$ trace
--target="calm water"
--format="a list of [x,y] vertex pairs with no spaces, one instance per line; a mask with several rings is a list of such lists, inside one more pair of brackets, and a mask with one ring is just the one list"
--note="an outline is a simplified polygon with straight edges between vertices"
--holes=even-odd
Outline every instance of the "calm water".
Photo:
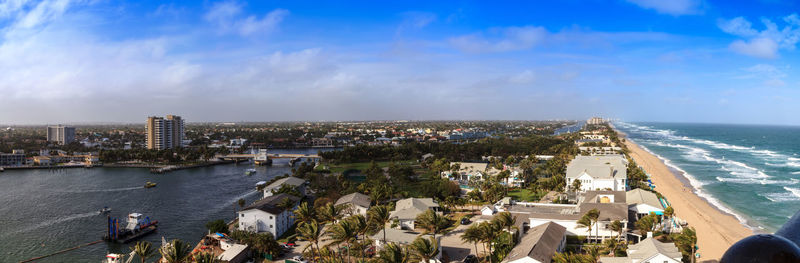
[[[105,229],[105,216],[98,215],[97,211],[105,206],[112,207],[112,216],[123,219],[130,212],[139,212],[160,222],[158,232],[147,236],[143,239],[159,244],[163,235],[167,240],[178,238],[196,244],[205,233],[205,222],[217,219],[233,220],[237,199],[244,198],[250,203],[261,197],[254,187],[257,182],[292,172],[284,160],[276,160],[274,167],[255,167],[259,171],[253,176],[244,176],[245,169],[252,168],[252,164],[224,165],[184,170],[163,174],[151,174],[148,169],[122,168],[65,169],[54,172],[47,170],[19,170],[0,173],[0,262],[15,262],[101,239]],[[100,243],[36,262],[101,262],[107,252],[129,252],[128,245]],[[298,150],[271,150],[276,153],[316,153],[318,149],[302,149]],[[157,187],[149,189],[142,188],[146,181],[157,182]]]
[[770,232],[778,228],[800,209],[800,127],[739,125],[697,124],[630,123],[615,123],[617,128],[628,134],[629,138],[664,160],[672,168],[685,173],[691,184],[697,189],[698,193],[723,210],[736,215],[738,219],[755,228]]

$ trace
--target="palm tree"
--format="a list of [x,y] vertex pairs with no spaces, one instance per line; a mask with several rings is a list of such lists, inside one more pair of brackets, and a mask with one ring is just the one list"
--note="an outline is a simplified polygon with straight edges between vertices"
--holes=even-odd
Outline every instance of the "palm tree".
[[348,262],[350,262],[350,253],[349,253],[351,245],[357,238],[357,230],[353,224],[350,220],[342,220],[338,222],[331,225],[328,229],[326,233],[329,237],[328,240],[333,241],[329,244],[338,246],[343,243],[347,245],[348,255]]
[[516,217],[514,216],[509,212],[503,212],[496,214],[494,218],[491,220],[495,221],[496,220],[501,227],[502,228],[510,232],[515,228],[516,228]]
[[298,226],[297,231],[299,234],[301,239],[305,240],[310,242],[308,246],[312,248],[312,255],[315,255],[314,246],[316,246],[316,256],[319,256],[319,242],[322,238],[323,235],[322,228],[317,222],[316,220],[311,220],[310,222],[302,224]]
[[409,245],[412,256],[416,260],[421,261],[425,263],[429,263],[433,259],[439,254],[439,249],[437,240],[433,237],[428,238],[418,237]]
[[330,222],[334,222],[340,219],[343,215],[343,206],[336,206],[332,203],[328,203],[318,208],[317,214],[320,221],[326,223]]
[[299,222],[298,225],[299,226],[303,224],[308,223],[311,221],[315,220],[316,216],[316,211],[306,202],[302,202],[293,212],[295,219]]
[[491,257],[493,249],[492,246],[493,242],[500,233],[498,233],[502,230],[502,226],[496,221],[492,221],[488,222],[484,222],[480,224],[479,223],[480,235],[488,248],[488,256]]
[[597,235],[595,235],[596,239],[599,235],[598,222],[600,213],[598,209],[591,209],[585,214],[591,221],[594,226],[594,228],[597,233]]
[[371,226],[375,229],[381,229],[383,232],[383,243],[386,244],[386,234],[385,230],[387,224],[391,221],[390,214],[388,207],[383,205],[378,205],[380,206],[375,206],[370,208],[368,212],[368,221]]
[[410,260],[410,256],[409,251],[405,247],[399,246],[393,243],[389,243],[384,246],[383,250],[380,251],[378,255],[377,261],[381,263],[408,263]]
[[586,252],[591,258],[592,262],[597,262],[597,260],[599,256],[599,251],[598,246],[594,245],[590,246],[584,246],[583,248]]
[[427,210],[421,214],[416,217],[415,223],[421,228],[425,229],[425,234],[432,234],[435,239],[436,234],[441,234],[448,227],[450,223],[448,219],[432,210]]
[[163,247],[158,250],[166,262],[171,263],[187,263],[189,258],[191,254],[191,250],[190,246],[179,239],[173,239],[170,243]]
[[[477,244],[481,242],[482,240],[482,235],[481,230],[479,226],[479,224],[473,224],[465,230],[463,234],[461,236],[461,240],[465,242],[469,242],[474,244],[475,248],[475,254],[478,255],[478,249]],[[486,254],[485,247],[484,245],[484,254]]]
[[587,241],[591,239],[592,231],[592,220],[586,215],[584,215],[576,222],[577,226],[577,228],[587,228],[588,230],[588,234]]
[[[621,235],[623,230],[625,229],[624,225],[618,220],[614,220],[609,226],[611,230],[616,232],[617,234],[616,238],[613,240],[617,241]],[[616,250],[619,242],[615,242],[611,253],[616,253]]]
[[197,263],[215,263],[219,262],[215,257],[213,253],[207,252],[203,252],[193,256],[193,260]]
[[140,241],[133,245],[135,246],[130,248],[133,253],[140,258],[142,263],[145,263],[147,259],[151,258],[156,255],[157,252],[155,248],[152,247],[152,243],[145,241]]

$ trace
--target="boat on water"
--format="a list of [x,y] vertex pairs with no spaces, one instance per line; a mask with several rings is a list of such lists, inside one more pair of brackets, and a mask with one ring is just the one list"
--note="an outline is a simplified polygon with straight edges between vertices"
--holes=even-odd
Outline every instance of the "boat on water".
[[103,236],[103,240],[110,242],[123,243],[127,243],[129,242],[156,231],[158,226],[158,221],[156,220],[151,221],[149,217],[145,217],[139,213],[130,213],[127,218],[127,222],[122,222],[121,221],[108,215],[107,228],[107,233]]
[[111,212],[111,208],[110,208],[106,206],[107,207],[105,207],[100,210],[99,209],[99,214],[107,214]]
[[149,181],[145,183],[144,188],[149,188],[156,187],[157,185],[157,184]]
[[4,172],[4,168],[2,167],[0,167],[0,172]]
[[250,168],[251,169],[247,169],[245,172],[245,174],[249,176],[255,174],[257,172],[256,169]]

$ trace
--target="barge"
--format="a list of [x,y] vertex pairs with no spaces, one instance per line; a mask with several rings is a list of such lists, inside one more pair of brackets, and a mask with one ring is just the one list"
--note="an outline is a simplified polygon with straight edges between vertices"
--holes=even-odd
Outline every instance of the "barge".
[[[114,242],[124,244],[152,233],[156,231],[158,227],[158,220],[151,221],[149,217],[143,217],[142,214],[136,213],[132,213],[128,215],[127,222],[121,223],[118,219],[108,216],[107,234],[103,236],[103,240],[110,242]],[[120,224],[125,224],[121,228]]]

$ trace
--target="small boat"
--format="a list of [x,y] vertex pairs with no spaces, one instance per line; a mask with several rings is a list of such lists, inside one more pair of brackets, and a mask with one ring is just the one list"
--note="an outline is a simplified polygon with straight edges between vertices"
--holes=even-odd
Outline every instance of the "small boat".
[[251,168],[252,169],[247,169],[245,172],[245,174],[249,176],[255,174],[257,171],[255,169]]
[[156,187],[157,184],[152,182],[149,182],[149,181],[145,183],[144,188],[149,188]]
[[106,214],[111,212],[111,208],[110,208],[106,206],[107,207],[105,207],[100,210],[99,209],[99,214]]
[[4,172],[4,168],[2,167],[0,167],[0,172]]

